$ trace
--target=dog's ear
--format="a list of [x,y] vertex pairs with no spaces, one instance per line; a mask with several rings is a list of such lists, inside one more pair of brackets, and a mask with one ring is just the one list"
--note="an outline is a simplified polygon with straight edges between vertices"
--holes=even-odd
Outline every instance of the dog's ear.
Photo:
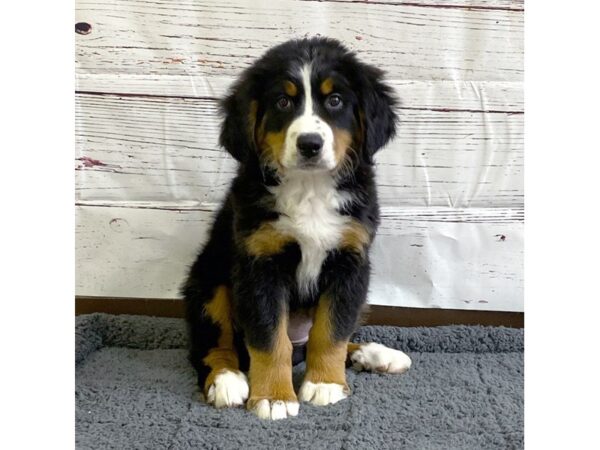
[[251,82],[248,73],[234,84],[229,93],[222,101],[220,105],[220,112],[223,119],[220,135],[219,143],[237,160],[242,163],[246,162],[249,156],[255,152],[255,134],[256,118],[258,103],[252,97]]
[[393,111],[397,103],[392,88],[383,81],[383,72],[373,66],[362,64],[359,73],[359,120],[362,131],[362,157],[367,164],[374,164],[373,155],[393,138],[396,133],[397,114]]

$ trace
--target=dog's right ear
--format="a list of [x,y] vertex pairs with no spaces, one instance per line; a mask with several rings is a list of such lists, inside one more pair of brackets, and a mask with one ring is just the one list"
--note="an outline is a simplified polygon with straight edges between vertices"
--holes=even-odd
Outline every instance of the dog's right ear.
[[220,112],[223,118],[219,142],[238,162],[245,163],[250,155],[255,153],[256,149],[255,138],[256,116],[257,114],[258,102],[252,98],[251,91],[250,81],[247,76],[235,83],[230,92],[220,105]]

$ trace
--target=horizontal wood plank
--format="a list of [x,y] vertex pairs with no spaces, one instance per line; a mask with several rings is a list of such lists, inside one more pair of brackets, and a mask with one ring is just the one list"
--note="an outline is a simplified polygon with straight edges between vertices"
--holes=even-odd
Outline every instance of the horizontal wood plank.
[[[523,223],[495,221],[457,222],[450,220],[432,221],[417,214],[412,218],[386,214],[372,249],[373,273],[369,300],[372,304],[387,305],[401,304],[408,307],[451,308],[510,311],[522,311],[522,253]],[[94,205],[77,206],[77,295],[175,298],[189,266],[206,237],[214,212],[202,209],[136,208]],[[478,214],[482,218],[493,214],[483,210]]]
[[466,8],[473,9],[492,10],[499,9],[503,10],[520,11],[524,11],[524,0],[454,0],[450,1],[446,0],[413,0],[409,1],[395,0],[301,0],[308,2],[327,2],[350,3],[362,3],[371,5],[376,4],[381,4],[401,6],[417,6],[425,8],[436,8],[459,9]]
[[301,0],[307,2],[322,2],[345,3],[364,3],[370,5],[378,4],[385,5],[392,5],[399,6],[403,5],[418,6],[424,8],[438,8],[459,9],[463,8],[478,9],[507,9],[513,11],[523,11],[524,0],[454,0],[450,1],[446,0],[413,0],[409,1],[393,0]]
[[[79,94],[76,101],[77,147],[76,162],[78,200],[138,201],[142,200],[171,201],[175,200],[217,204],[223,197],[235,168],[235,162],[217,144],[219,121],[216,99],[208,98],[166,98]],[[398,205],[399,198],[403,206],[500,207],[521,206],[523,201],[523,115],[510,112],[479,112],[447,108],[443,111],[405,108],[400,110],[401,124],[398,137],[376,157],[380,198],[383,206]]]
[[[501,112],[519,114],[524,113],[523,89],[522,82],[437,80],[387,80],[401,101],[401,109],[448,111],[452,110],[486,112]],[[185,76],[179,75],[114,74],[110,73],[90,74],[85,73],[76,75],[77,93],[92,95],[119,95],[123,97],[173,97],[183,99],[221,99],[234,81],[234,77],[194,75],[190,74]]]
[[523,12],[509,9],[445,8],[423,8],[420,4],[373,2],[308,2],[291,0],[269,1],[241,1],[225,0],[217,2],[193,0],[170,1],[125,0],[114,3],[95,0],[78,0],[75,20],[89,23],[93,27],[89,34],[76,36],[76,66],[79,73],[113,73],[171,75],[235,76],[272,45],[294,37],[319,34],[338,38],[360,53],[362,58],[387,70],[392,80],[450,80],[521,81],[523,77]]

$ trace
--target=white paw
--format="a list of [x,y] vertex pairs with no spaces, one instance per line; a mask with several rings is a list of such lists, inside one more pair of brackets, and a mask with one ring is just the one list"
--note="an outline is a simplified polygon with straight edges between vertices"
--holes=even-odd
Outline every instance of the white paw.
[[276,400],[271,401],[267,399],[262,399],[257,402],[251,410],[255,414],[262,419],[275,420],[284,419],[288,417],[297,416],[299,411],[299,402]]
[[309,402],[315,405],[324,405],[333,404],[347,397],[344,386],[334,383],[313,383],[309,381],[305,381],[300,388],[299,397],[300,401]]
[[249,386],[246,376],[241,372],[234,372],[226,369],[224,372],[217,375],[214,380],[214,383],[209,387],[207,395],[207,402],[218,408],[226,407],[239,406],[243,405],[248,397],[249,391]]
[[384,373],[393,373],[398,374],[406,372],[411,366],[411,360],[409,356],[402,352],[377,343],[368,343],[360,346],[360,348],[350,355],[353,363],[353,367],[357,370],[363,370],[374,371]]

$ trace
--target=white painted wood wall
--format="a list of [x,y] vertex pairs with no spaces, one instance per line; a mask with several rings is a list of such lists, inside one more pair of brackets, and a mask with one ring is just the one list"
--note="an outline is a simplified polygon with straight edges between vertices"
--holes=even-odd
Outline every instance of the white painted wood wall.
[[402,101],[399,137],[376,157],[383,221],[373,249],[374,271],[370,303],[402,306],[517,311],[523,311],[523,2],[518,0],[458,0],[364,1],[122,0],[115,2],[76,0],[76,21],[92,25],[90,34],[76,36],[76,127],[77,295],[174,298],[188,266],[206,235],[212,214],[224,194],[236,164],[218,145],[217,101],[238,73],[269,47],[293,37],[319,34],[341,39],[364,59],[384,69]]

